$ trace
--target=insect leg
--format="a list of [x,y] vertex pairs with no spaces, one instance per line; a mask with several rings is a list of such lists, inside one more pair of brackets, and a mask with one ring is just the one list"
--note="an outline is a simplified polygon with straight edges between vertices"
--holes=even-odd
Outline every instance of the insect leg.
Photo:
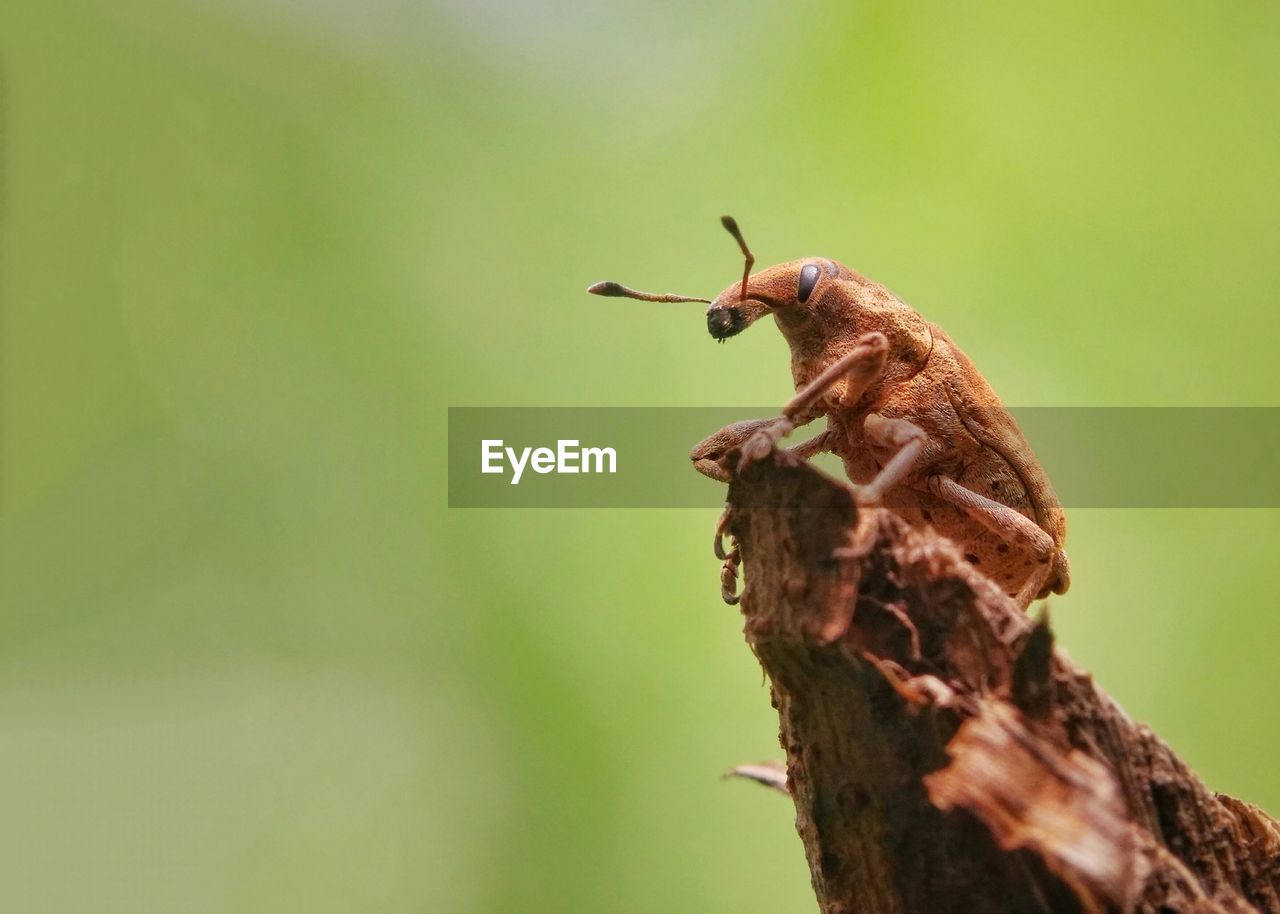
[[807,414],[829,389],[842,379],[848,378],[848,386],[841,397],[842,405],[853,405],[877,379],[883,369],[889,346],[887,337],[881,332],[872,332],[859,337],[852,349],[825,369],[784,405],[781,412],[784,418],[795,420],[797,416]]
[[1012,544],[1028,546],[1035,558],[1042,566],[1034,572],[1020,590],[1016,598],[1024,609],[1040,592],[1054,568],[1055,543],[1049,534],[1024,515],[1005,505],[978,494],[947,477],[933,476],[928,479],[929,490],[939,497],[959,507],[975,520]]
[[[741,559],[740,546],[729,531],[733,515],[731,506],[727,503],[717,522],[713,544],[713,550],[717,558],[722,560],[721,575],[721,595],[726,604],[735,605],[741,600],[741,594],[737,590],[737,573]],[[725,550],[724,539],[727,534],[733,545]]]
[[798,444],[786,449],[785,453],[800,461],[804,461],[818,454],[831,452],[832,431],[828,429]]
[[897,418],[887,418],[872,412],[864,420],[863,427],[866,437],[873,445],[886,449],[896,449],[894,455],[880,470],[871,482],[859,488],[857,495],[857,502],[862,505],[878,505],[886,492],[898,484],[912,472],[919,460],[927,441],[926,433],[910,421]]
[[[716,480],[728,483],[731,477],[722,462],[724,456],[762,426],[767,425],[775,420],[748,420],[725,427],[695,446],[690,454],[695,469]],[[741,561],[740,548],[728,532],[732,509],[726,506],[716,526],[713,549],[717,558],[722,560],[721,577],[721,590],[724,601],[732,606],[740,601],[742,595],[737,590],[738,571]],[[815,454],[829,450],[829,432],[825,431],[786,451],[802,462]],[[724,544],[727,534],[733,544],[727,549]]]
[[739,473],[753,462],[768,454],[780,439],[797,427],[815,419],[814,408],[826,393],[840,380],[847,380],[847,386],[840,399],[843,405],[852,405],[874,383],[883,369],[889,346],[886,335],[873,331],[860,337],[850,351],[826,368],[782,407],[781,416],[756,432],[742,447],[742,455],[738,468]]
[[740,563],[740,554],[736,546],[728,555],[722,564],[720,581],[722,600],[729,605],[737,605],[740,601],[743,594],[737,590],[738,570]]

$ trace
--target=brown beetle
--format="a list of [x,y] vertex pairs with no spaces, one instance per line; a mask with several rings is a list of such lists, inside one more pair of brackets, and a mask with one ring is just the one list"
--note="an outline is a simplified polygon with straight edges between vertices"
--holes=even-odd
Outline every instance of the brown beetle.
[[[728,454],[739,449],[739,468],[765,455],[793,429],[825,415],[828,429],[790,450],[800,458],[831,450],[841,458],[861,504],[889,507],[915,525],[928,525],[958,544],[968,560],[1026,606],[1034,598],[1066,592],[1069,582],[1064,513],[1047,476],[1018,427],[976,367],[940,327],[928,321],[881,286],[836,261],[813,257],[784,263],[750,275],[754,260],[734,220],[726,215],[721,222],[740,244],[746,261],[743,277],[708,303],[707,324],[711,337],[723,341],[770,313],[790,345],[796,395],[782,408],[780,418],[733,423],[699,443],[690,454],[696,468],[712,478],[729,481]],[[708,301],[691,297],[642,293],[608,282],[591,286],[591,293],[656,301]],[[734,602],[737,550],[726,560],[725,597]]]

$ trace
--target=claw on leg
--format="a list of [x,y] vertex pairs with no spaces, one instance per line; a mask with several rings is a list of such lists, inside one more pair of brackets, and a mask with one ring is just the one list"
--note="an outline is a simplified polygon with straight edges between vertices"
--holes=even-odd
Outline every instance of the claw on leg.
[[732,516],[732,510],[730,506],[726,505],[717,522],[713,543],[713,550],[716,558],[722,561],[726,560],[729,554],[724,547],[724,538],[728,531],[728,527]]
[[737,573],[739,562],[739,554],[735,548],[722,564],[721,573],[721,593],[723,601],[729,605],[737,605],[740,601],[743,594],[737,590]]
[[724,537],[728,534],[732,540],[732,534],[727,531],[732,518],[732,509],[727,504],[717,523],[713,544],[713,550],[717,558],[722,561],[721,572],[721,595],[725,603],[732,605],[739,603],[741,596],[737,589],[737,574],[741,559],[739,548],[735,540],[731,548],[725,550]]

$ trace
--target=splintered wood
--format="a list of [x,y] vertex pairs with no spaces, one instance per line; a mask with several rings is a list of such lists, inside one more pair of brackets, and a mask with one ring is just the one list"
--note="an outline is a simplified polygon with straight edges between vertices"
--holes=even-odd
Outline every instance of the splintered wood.
[[857,510],[851,489],[808,466],[775,454],[751,466],[729,485],[729,530],[739,542],[747,580],[742,602],[748,640],[769,678],[788,766],[775,785],[791,793],[820,908],[826,914],[983,914],[987,912],[1280,912],[1280,826],[1257,807],[1211,792],[1151,730],[1134,722],[1053,645],[1047,624],[1029,619],[946,540],[910,526],[886,510]]

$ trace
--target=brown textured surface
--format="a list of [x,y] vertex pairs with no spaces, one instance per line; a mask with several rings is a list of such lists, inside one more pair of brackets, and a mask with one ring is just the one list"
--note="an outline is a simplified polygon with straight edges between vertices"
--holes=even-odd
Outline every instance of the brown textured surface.
[[[708,314],[741,311],[743,328],[768,313],[789,344],[793,382],[798,392],[872,333],[884,334],[889,349],[882,370],[866,392],[849,400],[850,376],[836,382],[798,425],[826,414],[830,450],[841,457],[849,480],[869,484],[902,446],[877,440],[864,425],[869,414],[909,422],[925,433],[926,445],[906,479],[886,493],[886,504],[917,527],[929,525],[963,547],[963,553],[1012,595],[1047,571],[1043,592],[1065,593],[1070,582],[1065,549],[1066,519],[1052,484],[1014,420],[976,366],[942,328],[930,322],[886,288],[842,264],[820,258],[806,258],[772,266],[750,275],[750,301],[742,302],[740,283],[725,288],[709,306]],[[930,489],[929,479],[940,476],[1022,515],[1048,534],[1050,553],[1040,556],[1034,544]],[[828,268],[805,303],[796,300],[798,276],[805,266],[815,262]]]
[[881,510],[857,512],[850,489],[811,467],[774,456],[751,466],[729,486],[730,529],[741,545],[748,585],[742,602],[748,640],[769,677],[787,759],[788,781],[819,904],[829,914],[1095,911],[1280,913],[1280,826],[1254,806],[1213,793],[1147,728],[1132,721],[1053,645],[1047,626],[1037,626],[944,540]]

